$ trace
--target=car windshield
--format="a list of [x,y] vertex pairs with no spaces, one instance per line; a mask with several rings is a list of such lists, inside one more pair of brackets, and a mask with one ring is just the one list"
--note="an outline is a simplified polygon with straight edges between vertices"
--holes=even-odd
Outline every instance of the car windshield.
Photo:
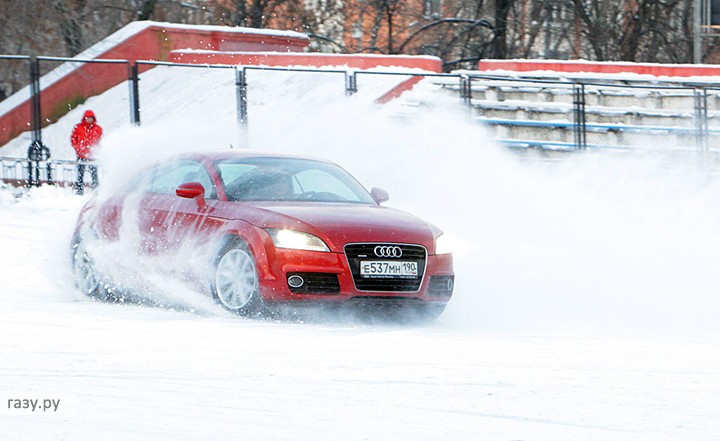
[[312,160],[283,158],[238,158],[215,162],[229,201],[305,201],[374,204],[375,202],[362,185],[336,164]]

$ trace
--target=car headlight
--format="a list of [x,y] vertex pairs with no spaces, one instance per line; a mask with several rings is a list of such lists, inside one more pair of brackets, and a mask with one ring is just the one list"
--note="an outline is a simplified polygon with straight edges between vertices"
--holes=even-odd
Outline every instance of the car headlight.
[[301,250],[327,252],[330,251],[326,244],[318,237],[307,233],[285,229],[265,229],[271,237],[276,248],[280,248]]
[[435,248],[435,255],[446,254],[452,254],[452,240],[446,235],[442,234],[436,239]]

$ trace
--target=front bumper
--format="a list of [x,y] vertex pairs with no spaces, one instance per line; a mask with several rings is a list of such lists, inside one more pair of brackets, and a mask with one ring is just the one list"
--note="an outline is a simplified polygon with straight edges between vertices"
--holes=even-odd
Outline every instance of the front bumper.
[[[265,301],[282,303],[295,302],[344,302],[352,300],[410,300],[443,305],[449,301],[452,295],[454,280],[452,255],[428,255],[426,264],[419,289],[411,291],[372,291],[358,289],[345,253],[304,251],[275,248],[272,244],[266,244],[262,259],[257,259],[258,275],[260,283],[260,293]],[[287,279],[293,275],[317,275],[314,284],[321,289],[312,289],[312,283],[308,289],[291,288]]]

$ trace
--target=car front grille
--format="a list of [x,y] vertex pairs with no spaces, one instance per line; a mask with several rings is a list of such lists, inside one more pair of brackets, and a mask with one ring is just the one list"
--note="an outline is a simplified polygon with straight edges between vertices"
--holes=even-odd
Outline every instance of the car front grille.
[[[345,251],[356,288],[361,291],[374,292],[415,292],[419,290],[423,279],[427,258],[427,253],[425,247],[418,245],[375,243],[363,243],[345,245]],[[360,265],[362,261],[378,261],[382,262],[405,261],[417,262],[418,272],[417,278],[413,276],[395,277],[385,277],[371,278],[361,276]],[[402,252],[401,257],[378,257],[375,253],[375,247],[398,247]]]

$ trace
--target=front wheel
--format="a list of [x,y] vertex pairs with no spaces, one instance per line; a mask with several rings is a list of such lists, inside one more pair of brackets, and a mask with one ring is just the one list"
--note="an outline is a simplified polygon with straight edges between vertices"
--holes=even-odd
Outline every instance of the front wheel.
[[259,291],[258,278],[254,259],[247,245],[240,241],[233,241],[224,247],[219,253],[214,266],[214,275],[212,289],[213,295],[220,304],[227,309],[238,314],[247,316],[262,313],[264,306]]
[[421,321],[428,322],[432,322],[438,319],[442,315],[446,308],[446,304],[438,304],[440,305],[432,304],[423,305],[417,310],[418,316]]

